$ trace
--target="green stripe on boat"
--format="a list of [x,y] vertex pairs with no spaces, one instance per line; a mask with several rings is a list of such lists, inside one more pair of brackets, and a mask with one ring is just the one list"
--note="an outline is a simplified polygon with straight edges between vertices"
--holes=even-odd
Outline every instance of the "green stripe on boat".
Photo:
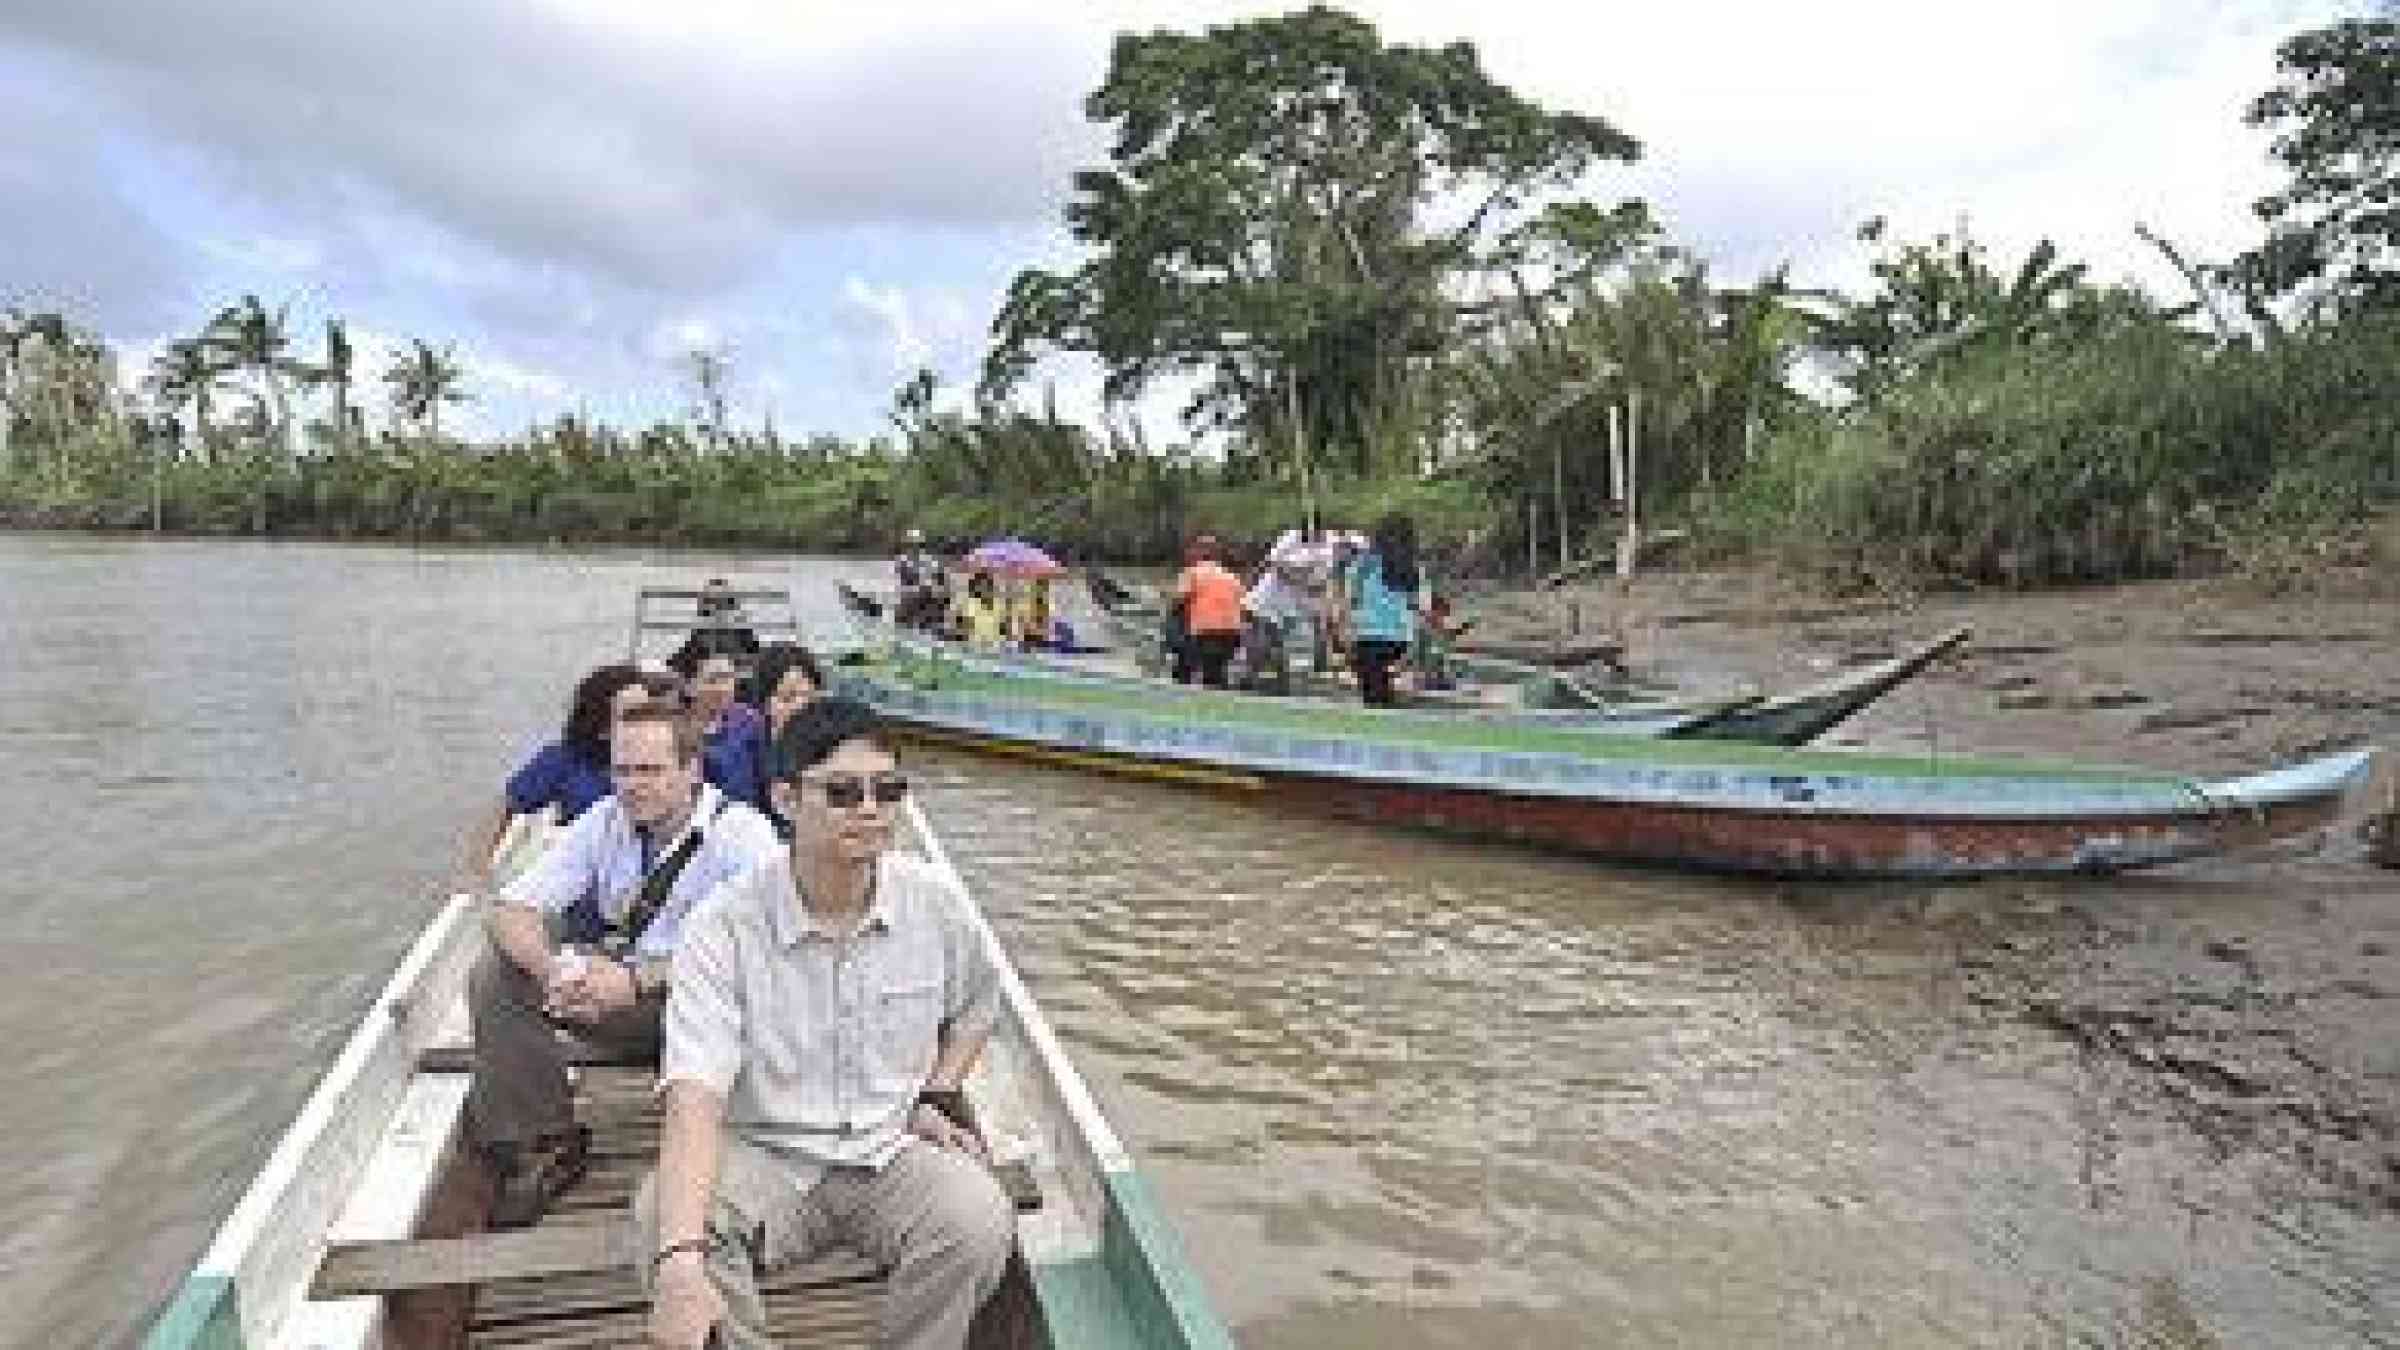
[[1234,1342],[1215,1311],[1177,1235],[1142,1176],[1134,1172],[1109,1172],[1104,1178],[1109,1195],[1103,1237],[1103,1260],[1113,1268],[1115,1283],[1146,1345],[1185,1347],[1195,1350],[1232,1350]]
[[865,664],[862,672],[908,686],[953,695],[999,699],[1034,706],[1116,713],[1122,715],[1431,748],[1561,753],[1587,759],[1684,767],[1767,768],[1790,772],[1930,778],[1969,777],[2029,777],[2174,786],[2190,783],[2188,776],[2145,769],[1982,756],[1903,754],[1789,749],[1726,741],[1674,740],[1493,721],[1393,716],[1367,710],[1301,706],[1248,694],[1158,695],[1117,684],[1020,678],[967,668],[936,658],[900,659]]
[[223,1275],[195,1274],[189,1277],[171,1302],[153,1324],[143,1343],[144,1350],[245,1350],[233,1278]]

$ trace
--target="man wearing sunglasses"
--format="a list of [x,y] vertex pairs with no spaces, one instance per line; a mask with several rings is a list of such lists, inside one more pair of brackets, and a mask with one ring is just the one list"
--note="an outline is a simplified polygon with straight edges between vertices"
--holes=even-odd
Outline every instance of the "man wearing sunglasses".
[[530,868],[502,890],[487,913],[491,947],[470,977],[470,1010],[476,1055],[468,1118],[496,1187],[491,1220],[497,1228],[529,1225],[586,1170],[589,1134],[575,1122],[559,1030],[631,1059],[656,1056],[671,958],[691,909],[709,891],[782,852],[775,830],[762,814],[701,781],[701,733],[695,722],[666,700],[656,699],[621,714],[610,740],[612,794],[579,816]]
[[958,1350],[976,1310],[998,1283],[1013,1244],[1013,1210],[988,1168],[981,1140],[964,1125],[958,1090],[997,1019],[997,973],[966,919],[966,899],[924,861],[889,846],[908,785],[877,715],[859,701],[829,696],[794,713],[777,740],[772,796],[794,826],[789,852],[714,893],[677,950],[660,1077],[666,1105],[658,1168],[635,1201],[654,1346],[700,1348],[713,1325],[729,1350],[771,1347],[757,1275],[836,1246],[861,1251],[890,1272],[875,1344],[890,1350]]

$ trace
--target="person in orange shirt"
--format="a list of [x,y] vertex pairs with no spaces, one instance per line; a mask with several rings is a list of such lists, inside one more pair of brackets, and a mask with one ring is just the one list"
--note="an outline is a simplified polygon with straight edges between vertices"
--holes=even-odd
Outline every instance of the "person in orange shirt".
[[1227,668],[1241,640],[1243,582],[1221,564],[1215,537],[1201,534],[1186,551],[1187,564],[1177,579],[1176,602],[1183,610],[1187,640],[1176,656],[1175,679],[1189,685],[1196,674],[1201,684],[1219,688],[1227,687]]

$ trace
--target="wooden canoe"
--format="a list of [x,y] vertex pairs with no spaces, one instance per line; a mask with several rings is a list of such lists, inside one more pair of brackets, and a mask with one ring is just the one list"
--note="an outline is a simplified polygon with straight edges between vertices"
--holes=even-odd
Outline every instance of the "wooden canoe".
[[[1524,687],[1566,685],[1565,697],[1530,699],[1528,707],[1476,698],[1441,700],[1418,697],[1409,709],[1551,727],[1692,740],[1721,740],[1781,746],[1804,745],[1860,712],[1965,643],[1972,630],[1962,625],[1888,659],[1842,671],[1805,688],[1772,695],[1739,695],[1716,700],[1612,702],[1587,688],[1577,688],[1573,677],[1487,658],[1476,662],[1487,678]],[[953,650],[954,659],[1029,676],[1110,680],[1155,692],[1161,699],[1221,697],[1161,680],[1108,671],[1085,663],[1058,663],[1038,656]],[[933,639],[895,629],[883,617],[883,606],[849,586],[836,583],[842,603],[865,634],[888,647],[929,646]],[[1342,689],[1315,701],[1352,707],[1356,692]]]
[[[476,902],[460,894],[435,914],[148,1334],[147,1350],[424,1350],[465,1346],[564,1347],[642,1344],[648,1308],[634,1279],[626,1194],[654,1160],[656,1121],[649,1068],[592,1064],[579,1071],[579,1115],[596,1130],[594,1171],[538,1226],[512,1233],[480,1234],[481,1170],[464,1160],[461,1121],[473,1048],[467,1042],[464,984],[486,940]],[[1157,1201],[976,906],[968,914],[1001,974],[1002,1019],[967,1089],[970,1104],[1019,1196],[1019,1260],[975,1327],[976,1350],[1224,1349],[1233,1345]],[[796,1345],[867,1346],[883,1275],[861,1257],[837,1252],[765,1280],[770,1321]],[[956,873],[914,802],[905,807],[907,841],[955,879]]]
[[944,658],[900,651],[853,653],[829,678],[924,739],[1071,766],[1207,785],[1284,809],[1515,840],[1627,861],[1793,876],[1957,877],[2011,873],[2123,871],[2216,854],[2325,825],[2368,773],[2374,752],[2356,750],[2234,780],[2206,783],[2162,772],[1993,758],[1805,751],[1727,742],[1633,737],[1570,727],[1294,706],[1284,701],[1233,696],[1176,704],[1103,682],[1028,678]]

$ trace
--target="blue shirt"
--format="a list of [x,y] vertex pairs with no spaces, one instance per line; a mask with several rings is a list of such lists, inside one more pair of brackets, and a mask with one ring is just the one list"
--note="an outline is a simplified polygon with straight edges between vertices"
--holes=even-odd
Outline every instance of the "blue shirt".
[[705,734],[703,749],[703,777],[735,800],[764,811],[767,804],[766,781],[767,751],[764,716],[747,705],[736,703],[729,706],[716,727]]
[[[587,909],[603,924],[621,921],[641,887],[649,864],[672,853],[683,837],[645,843],[612,795],[579,818],[546,848],[532,866],[500,891],[501,902],[559,915]],[[685,920],[696,904],[723,882],[740,876],[784,848],[765,819],[749,807],[726,800],[714,787],[702,785],[688,828],[700,828],[701,841],[669,890],[667,900],[639,938],[635,953],[645,958],[671,956]]]
[[555,805],[562,823],[574,821],[596,802],[612,794],[613,784],[606,759],[592,761],[564,743],[554,741],[537,750],[507,781],[504,792],[511,815],[531,814]]
[[[1418,598],[1415,594],[1395,591],[1385,583],[1380,555],[1371,551],[1353,561],[1348,574],[1354,635],[1358,639],[1409,643],[1414,640]],[[1421,569],[1418,581],[1424,582]]]

